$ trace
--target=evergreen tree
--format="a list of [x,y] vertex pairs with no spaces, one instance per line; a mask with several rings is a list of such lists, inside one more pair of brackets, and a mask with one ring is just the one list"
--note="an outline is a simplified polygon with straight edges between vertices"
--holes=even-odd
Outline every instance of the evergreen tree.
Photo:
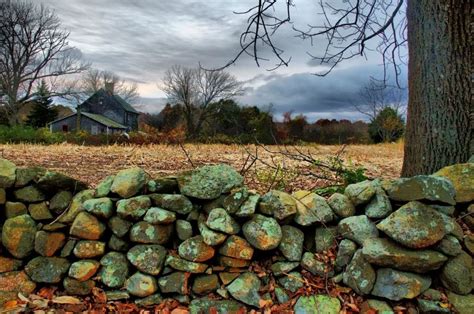
[[36,97],[33,101],[33,107],[28,117],[27,124],[35,128],[45,127],[48,123],[56,119],[58,115],[58,110],[52,104],[53,100],[51,99],[47,84],[43,79],[38,87],[36,93]]
[[376,117],[369,123],[369,133],[371,138],[375,143],[386,142],[392,142],[397,140],[403,135],[404,131],[404,121],[401,115],[394,109],[390,107],[386,107],[378,113]]

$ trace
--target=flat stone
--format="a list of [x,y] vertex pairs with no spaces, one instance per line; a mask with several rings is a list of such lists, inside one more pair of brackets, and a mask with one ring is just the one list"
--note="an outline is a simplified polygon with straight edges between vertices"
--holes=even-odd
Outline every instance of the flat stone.
[[146,174],[143,169],[136,167],[132,168],[126,169],[120,171],[116,174],[112,184],[110,188],[110,191],[119,195],[123,198],[129,198],[136,195],[144,186],[146,182]]
[[474,296],[473,294],[467,295],[458,295],[454,293],[448,291],[447,295],[449,301],[459,313],[460,314],[472,314],[472,310],[474,307]]
[[20,202],[13,202],[7,201],[5,204],[5,215],[7,219],[22,215],[28,214],[27,206],[24,204]]
[[465,163],[461,164],[457,164],[445,167],[435,173],[434,175],[443,177],[449,180],[453,184],[455,192],[455,199],[457,203],[470,202],[474,201],[474,163]]
[[140,221],[132,226],[130,233],[130,241],[135,242],[146,244],[158,244],[162,245],[168,242],[171,236],[173,229],[173,225],[153,225],[148,223],[144,221]]
[[225,256],[220,256],[218,257],[219,265],[226,267],[237,268],[244,268],[249,266],[250,264],[250,260],[238,259]]
[[306,226],[310,225],[316,222],[323,223],[323,224],[328,223],[334,220],[334,214],[327,202],[324,198],[320,196],[315,193],[307,191],[298,191],[292,194],[296,201],[296,205],[297,213],[294,219],[296,223],[301,225]]
[[248,197],[243,203],[240,207],[235,214],[235,216],[240,217],[250,217],[255,213],[258,206],[258,204],[260,200],[260,195],[251,193]]
[[227,239],[221,247],[220,246],[219,253],[222,255],[238,259],[251,260],[253,256],[254,250],[248,242],[244,239],[240,237],[235,235],[230,235]]
[[335,246],[336,242],[337,232],[338,234],[337,227],[328,227],[324,226],[322,227],[317,227],[315,230],[315,251],[318,253],[328,250]]
[[278,276],[283,275],[289,273],[299,266],[300,265],[299,262],[277,262],[273,264],[272,263],[271,270],[273,274],[273,275]]
[[307,270],[313,274],[313,275],[325,277],[328,276],[332,276],[334,273],[330,267],[330,265],[317,259],[316,258],[314,254],[310,252],[305,252],[307,253],[304,253],[301,261],[301,265],[303,269]]
[[86,241],[82,240],[84,241],[78,241],[73,250],[73,254],[78,258],[84,259],[85,258],[93,258],[98,257],[104,255],[105,251],[105,244],[104,242],[94,241]]
[[12,187],[15,182],[16,176],[16,172],[17,168],[15,164],[14,164],[8,160],[1,158],[0,159],[0,188],[7,188]]
[[66,274],[69,268],[70,264],[67,259],[58,257],[36,257],[31,260],[28,263],[25,267],[25,271],[32,280],[38,283],[59,283]]
[[70,191],[58,191],[51,199],[49,205],[49,210],[55,214],[55,215],[59,215],[63,213],[68,207],[72,201],[73,195]]
[[20,269],[22,265],[22,261],[20,260],[15,259],[6,257],[0,256],[0,273],[10,272],[12,271],[16,271]]
[[81,282],[86,281],[92,278],[97,272],[99,268],[100,264],[98,261],[89,259],[83,259],[85,260],[80,260],[73,263],[71,265],[68,272],[69,277],[70,277]]
[[259,205],[259,211],[265,214],[274,216],[277,220],[283,220],[289,217],[294,216],[297,212],[296,204],[296,200],[289,194],[285,192],[276,190],[272,190],[261,197],[261,201]]
[[294,310],[295,314],[305,314],[310,313],[325,314],[339,314],[341,307],[340,301],[336,298],[325,295],[319,294],[321,295],[300,296],[294,306]]
[[454,205],[456,204],[455,197],[455,189],[452,183],[447,179],[437,176],[420,175],[409,178],[402,178],[391,181],[390,184],[386,184],[384,187],[390,199],[397,201],[414,201],[425,200],[437,202],[441,202],[447,204]]
[[220,164],[219,165],[205,166],[184,173],[178,176],[178,183],[181,194],[199,199],[213,199],[218,198],[221,194],[230,192],[233,188],[240,187],[243,183],[243,178],[235,169],[228,165]]
[[95,190],[95,196],[96,198],[100,198],[108,196],[110,192],[111,187],[115,178],[114,174],[110,176],[108,176],[101,181],[97,186]]
[[342,219],[338,225],[338,233],[344,238],[354,241],[360,245],[362,245],[365,240],[369,238],[374,238],[378,237],[379,233],[374,223],[369,220],[364,214],[359,216],[354,216]]
[[214,246],[222,244],[226,239],[227,235],[220,233],[214,231],[209,228],[206,223],[206,218],[205,216],[201,214],[198,219],[198,228],[200,233],[203,238],[203,241],[207,244],[211,246]]
[[193,209],[193,205],[189,199],[185,196],[180,194],[150,194],[149,196],[152,201],[154,206],[183,215],[189,214]]
[[0,274],[0,309],[4,302],[13,300],[17,298],[18,293],[22,293],[24,296],[28,296],[33,293],[36,288],[36,283],[32,281],[24,271],[13,271]]
[[175,227],[178,238],[182,241],[184,241],[192,237],[193,235],[193,229],[191,223],[185,220],[176,220]]
[[18,201],[32,203],[44,201],[46,197],[43,192],[34,186],[30,185],[16,190],[14,191],[14,195],[15,197]]
[[67,240],[60,253],[60,257],[68,257],[72,255],[74,248],[77,242],[77,240],[75,239],[71,239]]
[[102,198],[98,198],[87,200],[83,203],[83,208],[88,212],[95,215],[95,216],[107,219],[110,218],[113,214],[113,204],[111,199],[106,197],[100,197]]
[[92,240],[98,240],[102,236],[106,229],[105,225],[101,222],[94,216],[86,212],[80,212],[76,217],[70,229],[70,235],[83,239]]
[[117,216],[112,216],[108,221],[108,226],[114,234],[118,237],[122,237],[126,235],[130,229],[133,224],[133,223],[126,220]]
[[352,241],[347,239],[343,239],[339,244],[338,251],[336,256],[335,265],[337,269],[341,269],[348,265],[357,249],[357,247],[356,243]]
[[186,240],[179,245],[178,250],[179,256],[187,260],[194,262],[203,262],[208,260],[213,257],[215,252],[214,248],[204,243],[202,236],[196,236]]
[[436,243],[444,237],[446,232],[444,226],[443,218],[439,212],[419,202],[414,201],[408,203],[401,207],[379,223],[376,227],[382,231],[395,241],[411,248],[424,248],[432,245]]
[[351,201],[346,195],[339,193],[334,193],[328,198],[327,202],[330,207],[334,213],[338,216],[342,218],[346,218],[352,216],[354,216],[356,211],[355,207]]
[[43,256],[50,257],[52,256],[62,248],[66,241],[66,238],[64,234],[59,232],[55,232],[37,231],[35,238],[35,251],[39,254]]
[[130,295],[129,293],[125,291],[116,290],[114,291],[105,291],[106,297],[107,297],[107,301],[113,301],[126,300],[130,299]]
[[252,219],[246,222],[243,226],[243,233],[247,241],[254,247],[260,250],[268,250],[275,249],[280,244],[282,237],[282,231],[280,226],[277,221],[273,218],[264,216],[259,214],[255,214]]
[[474,285],[474,263],[472,257],[464,252],[459,255],[455,257],[450,259],[444,266],[441,271],[440,277],[442,283],[444,287],[457,294],[465,295],[471,292]]
[[173,223],[176,219],[176,214],[173,212],[157,207],[153,207],[148,210],[146,214],[145,213],[144,221],[148,222],[152,224],[168,224]]
[[438,269],[447,261],[447,257],[439,252],[432,250],[412,250],[401,246],[388,239],[376,238],[371,238],[364,242],[362,253],[367,261],[372,264],[383,267],[388,267],[406,271],[411,271],[419,273],[423,273]]
[[140,297],[144,297],[149,296],[155,293],[158,289],[158,285],[155,278],[149,275],[144,274],[137,272],[127,279],[125,283],[125,287],[128,293],[132,295]]
[[76,295],[83,296],[88,295],[92,293],[92,289],[95,287],[95,283],[93,280],[79,281],[75,279],[68,277],[66,277],[63,281],[63,285],[66,292],[67,293],[71,295]]
[[86,200],[91,199],[94,197],[94,190],[86,190],[78,192],[75,196],[74,194],[74,196],[69,207],[60,218],[57,222],[69,224],[73,222],[79,212],[83,211],[82,203],[86,201]]
[[208,267],[206,264],[188,261],[184,259],[170,255],[168,255],[165,264],[176,270],[181,271],[193,273],[204,273]]
[[222,206],[227,212],[231,214],[235,214],[240,208],[242,206],[249,196],[249,192],[247,188],[246,187],[242,187],[234,190],[227,196],[224,198]]
[[151,199],[147,196],[138,196],[127,199],[123,199],[118,201],[116,205],[117,207],[117,212],[118,216],[124,219],[136,221],[136,220],[140,220],[151,206]]
[[2,244],[10,253],[10,254],[19,259],[25,258],[33,251],[36,232],[36,224],[32,218],[28,215],[20,215],[6,220],[2,229]]
[[51,213],[48,208],[48,206],[46,202],[39,202],[41,203],[29,204],[28,209],[28,211],[30,215],[34,220],[38,221],[45,220],[49,220],[53,218],[52,214]]
[[348,265],[343,275],[343,280],[344,284],[352,288],[356,293],[360,295],[364,295],[369,294],[373,287],[376,279],[376,275],[375,271],[371,265],[365,260],[361,250],[355,251],[355,253],[351,261]]
[[387,217],[392,211],[392,207],[389,199],[384,190],[380,187],[376,187],[376,191],[375,195],[367,205],[365,208],[365,215],[370,218],[375,219],[379,219]]
[[153,294],[144,298],[139,299],[135,300],[135,304],[140,307],[146,307],[154,305],[158,305],[162,303],[163,302],[163,298],[160,293],[157,293]]
[[353,184],[348,185],[345,189],[344,194],[349,198],[352,203],[356,206],[369,203],[369,202],[376,193],[376,188],[377,184],[372,181],[367,180]]
[[224,313],[234,314],[241,313],[247,312],[245,306],[234,300],[219,300],[203,298],[201,299],[193,299],[190,303],[189,310],[191,314],[201,314]]
[[48,171],[41,174],[35,181],[38,188],[44,191],[51,192],[59,190],[63,190],[80,191],[87,189],[87,184],[59,172],[46,170]]
[[99,261],[102,266],[100,270],[99,275],[101,282],[106,286],[110,288],[121,288],[124,284],[128,276],[129,272],[129,264],[125,255],[121,253],[115,252],[109,252]]
[[240,232],[240,225],[229,215],[225,209],[221,208],[216,208],[210,212],[206,222],[207,226],[211,229],[218,232],[222,232],[228,234],[236,234]]
[[166,276],[162,276],[158,279],[158,283],[161,293],[171,293],[186,294],[188,289],[188,281],[189,275],[183,272],[174,272]]
[[282,234],[282,239],[278,247],[280,251],[287,260],[292,261],[300,261],[303,253],[304,233],[297,228],[289,225],[281,226]]
[[388,268],[381,268],[377,270],[377,278],[371,294],[375,296],[386,298],[390,300],[397,301],[404,299],[410,299],[415,298],[429,288],[431,284],[431,278],[427,276],[423,276],[417,274],[399,271]]
[[203,275],[197,276],[194,280],[192,287],[192,291],[195,293],[200,295],[204,295],[212,292],[217,290],[219,286],[219,282],[218,277],[215,273],[210,275]]
[[237,278],[229,285],[227,287],[228,292],[230,293],[232,297],[246,304],[259,308],[261,299],[259,293],[260,288],[261,284],[260,280],[255,274],[248,272],[242,274]]
[[165,259],[167,254],[167,250],[163,247],[159,245],[136,245],[127,252],[127,257],[131,264],[135,266],[138,270],[144,273],[152,275],[159,275],[164,265]]
[[298,290],[304,286],[304,281],[302,276],[299,272],[293,271],[285,275],[278,279],[278,283],[285,289],[293,293],[297,292]]

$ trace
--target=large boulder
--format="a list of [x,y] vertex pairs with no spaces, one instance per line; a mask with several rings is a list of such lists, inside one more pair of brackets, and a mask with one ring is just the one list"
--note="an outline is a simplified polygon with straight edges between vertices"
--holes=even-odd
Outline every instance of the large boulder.
[[2,245],[15,257],[21,259],[26,257],[33,251],[35,238],[37,227],[35,221],[28,215],[20,215],[6,220],[3,226],[2,235]]
[[413,201],[406,204],[390,215],[378,224],[377,228],[382,231],[395,241],[411,248],[423,248],[428,247],[436,243],[444,237],[446,232],[443,218],[439,212],[417,201]]
[[273,218],[264,216],[256,213],[252,219],[246,222],[243,226],[243,233],[246,239],[251,245],[260,250],[268,250],[275,249],[280,244],[282,237],[282,231],[280,226],[277,221]]
[[218,198],[221,194],[230,192],[233,189],[242,185],[243,183],[243,178],[235,169],[228,165],[222,164],[216,165],[204,166],[184,173],[178,176],[178,183],[181,194],[198,199],[205,199],[209,200]]
[[452,182],[455,190],[455,199],[457,203],[466,202],[470,202],[474,200],[474,163],[465,163],[445,167],[438,171],[433,175],[440,176],[445,178]]
[[15,183],[16,175],[16,169],[17,171],[16,165],[9,161],[5,159],[0,158],[0,188],[7,188],[11,187]]
[[373,238],[365,241],[363,246],[362,253],[365,259],[372,264],[379,266],[420,273],[424,273],[438,269],[449,259],[444,255],[434,250],[414,250],[405,248],[387,239],[377,238]]
[[444,203],[452,205],[456,205],[455,196],[455,189],[452,183],[448,179],[438,176],[420,175],[409,178],[402,178],[394,180],[384,185],[384,187],[390,199],[397,201],[412,201],[425,200]]
[[390,300],[397,301],[404,299],[411,299],[416,297],[429,288],[431,284],[431,278],[429,277],[407,272],[403,272],[388,268],[381,268],[377,270],[376,281],[371,294],[380,297],[386,298]]
[[147,176],[144,170],[135,166],[134,168],[125,169],[118,172],[115,176],[112,184],[110,188],[110,191],[119,195],[123,198],[129,198],[137,194],[145,185]]

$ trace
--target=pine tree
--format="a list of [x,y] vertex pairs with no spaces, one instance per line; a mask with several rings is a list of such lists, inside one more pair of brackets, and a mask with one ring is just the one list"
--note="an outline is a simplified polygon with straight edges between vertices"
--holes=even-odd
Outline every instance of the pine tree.
[[28,117],[27,124],[35,128],[45,127],[49,123],[57,118],[58,112],[56,108],[52,104],[53,100],[51,99],[49,90],[47,85],[45,81],[41,81],[41,82],[37,89],[36,93],[36,97],[33,103],[33,107]]

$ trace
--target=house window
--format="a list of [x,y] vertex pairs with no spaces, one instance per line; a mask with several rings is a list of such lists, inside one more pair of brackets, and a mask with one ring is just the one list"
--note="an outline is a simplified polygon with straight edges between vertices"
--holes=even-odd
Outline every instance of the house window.
[[68,125],[62,125],[62,131],[64,132],[68,132]]

